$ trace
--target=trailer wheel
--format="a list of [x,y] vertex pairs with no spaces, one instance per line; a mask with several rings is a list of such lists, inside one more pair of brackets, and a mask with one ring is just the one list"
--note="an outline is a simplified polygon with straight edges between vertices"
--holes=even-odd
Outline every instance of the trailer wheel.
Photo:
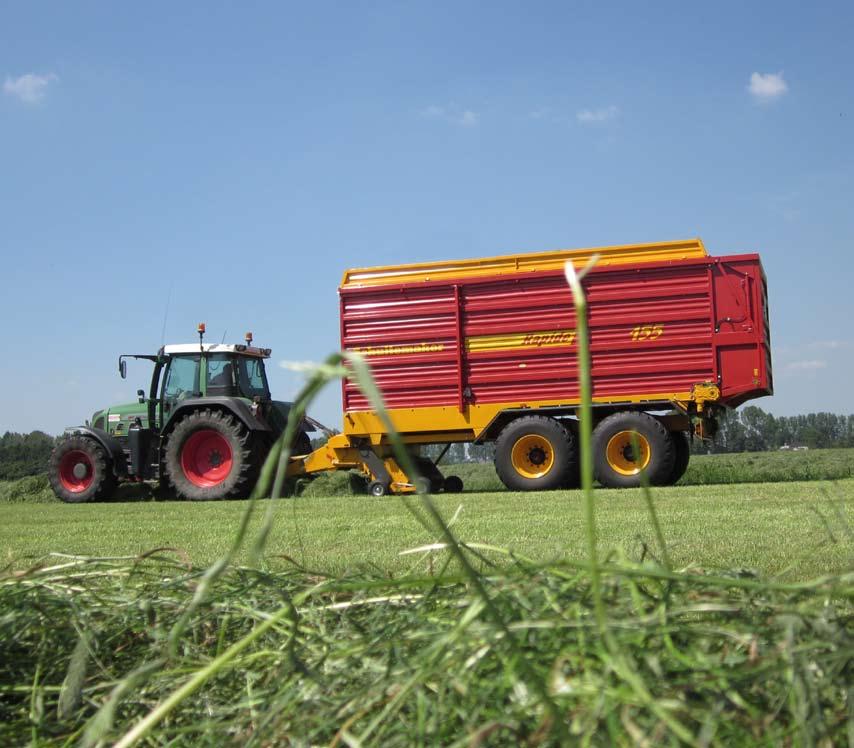
[[577,467],[577,452],[571,432],[554,419],[541,416],[526,416],[511,421],[500,434],[496,442],[495,467],[501,481],[511,490],[548,490],[562,488]]
[[388,494],[389,488],[386,484],[380,481],[373,481],[368,485],[368,490],[369,494],[375,497],[382,497]]
[[447,493],[459,493],[463,491],[464,485],[462,479],[455,475],[451,475],[444,478],[443,490]]
[[[606,487],[619,488],[636,487],[640,485],[641,471],[645,471],[651,485],[666,485],[673,473],[675,460],[675,448],[674,441],[662,423],[652,416],[641,412],[621,412],[609,416],[601,421],[593,431],[594,470],[596,479]],[[634,452],[633,436],[637,438],[638,454]]]
[[668,485],[673,485],[679,481],[686,471],[690,460],[690,443],[687,432],[682,431],[669,432],[674,443],[674,449],[675,455],[673,471],[668,481]]
[[50,484],[57,498],[67,503],[82,503],[97,499],[103,498],[113,491],[116,485],[116,480],[113,474],[111,461],[103,447],[94,440],[84,436],[69,436],[60,441],[51,453],[48,465],[48,476]]
[[246,496],[252,488],[253,466],[250,433],[233,416],[207,409],[191,413],[181,420],[168,437],[165,453],[165,472],[179,496],[193,500],[213,500]]
[[444,477],[434,462],[428,458],[419,456],[415,456],[413,459],[414,464],[419,473],[426,481],[425,490],[419,490],[418,493],[437,493],[442,490],[444,483]]

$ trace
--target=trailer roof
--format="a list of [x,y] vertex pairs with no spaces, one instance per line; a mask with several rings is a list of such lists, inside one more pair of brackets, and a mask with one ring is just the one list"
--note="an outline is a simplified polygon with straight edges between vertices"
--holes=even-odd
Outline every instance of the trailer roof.
[[678,241],[612,246],[503,255],[494,257],[360,268],[345,270],[340,288],[372,286],[433,280],[438,280],[561,269],[567,260],[572,260],[576,266],[583,266],[593,254],[600,254],[599,266],[682,260],[709,256],[700,238]]
[[216,344],[208,343],[204,344],[194,343],[188,343],[186,344],[172,344],[163,346],[160,351],[162,355],[184,354],[199,353],[201,349],[206,353],[232,353],[255,357],[264,358],[270,357],[271,349],[264,349],[245,345],[227,344]]

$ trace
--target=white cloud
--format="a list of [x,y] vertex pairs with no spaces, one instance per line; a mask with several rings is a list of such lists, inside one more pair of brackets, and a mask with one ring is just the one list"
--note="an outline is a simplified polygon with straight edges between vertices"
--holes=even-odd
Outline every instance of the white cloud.
[[791,362],[785,365],[785,370],[790,372],[799,371],[812,371],[827,368],[827,360],[812,359],[814,360],[804,360]]
[[478,123],[479,118],[478,114],[470,110],[465,110],[458,119],[458,124],[469,127],[474,126]]
[[820,341],[816,341],[809,343],[809,347],[815,349],[824,349],[835,350],[846,349],[852,346],[851,341],[839,340],[822,340]]
[[430,105],[421,111],[421,115],[428,118],[436,118],[443,117],[445,113],[445,108],[434,105]]
[[777,99],[788,91],[788,86],[782,72],[776,73],[770,73],[764,74],[757,72],[753,72],[750,78],[750,82],[747,88],[751,95],[758,101],[764,103]]
[[33,73],[27,73],[16,78],[6,77],[3,86],[3,90],[5,94],[16,97],[21,101],[27,104],[37,104],[45,97],[47,88],[50,83],[60,80],[55,74],[51,73],[40,75]]
[[577,121],[584,124],[593,124],[600,123],[617,118],[620,112],[618,106],[611,105],[607,107],[593,110],[589,109],[580,110],[576,114]]
[[462,110],[435,105],[431,105],[421,110],[420,116],[430,119],[439,119],[446,122],[466,127],[473,127],[477,125],[479,121],[479,114],[469,109]]

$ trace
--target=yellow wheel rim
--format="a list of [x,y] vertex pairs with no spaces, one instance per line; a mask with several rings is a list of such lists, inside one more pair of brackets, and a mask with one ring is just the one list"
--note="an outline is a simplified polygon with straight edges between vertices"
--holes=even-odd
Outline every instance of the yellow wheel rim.
[[514,470],[520,475],[529,479],[535,479],[544,476],[551,470],[555,460],[554,450],[550,442],[544,437],[534,434],[530,434],[522,437],[516,441],[511,450],[511,462]]
[[[608,442],[606,448],[606,458],[609,466],[616,472],[622,475],[629,476],[636,475],[650,463],[651,450],[649,442],[641,433],[629,430],[617,432]],[[638,455],[636,455],[633,443],[633,435],[637,442]]]

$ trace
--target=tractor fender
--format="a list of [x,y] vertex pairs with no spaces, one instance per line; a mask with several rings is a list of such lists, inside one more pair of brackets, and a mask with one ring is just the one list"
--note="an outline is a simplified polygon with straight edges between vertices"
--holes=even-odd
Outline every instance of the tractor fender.
[[95,440],[103,447],[110,457],[114,474],[118,477],[127,475],[127,461],[122,444],[118,440],[103,429],[86,426],[77,426],[65,429],[64,435],[77,435],[86,436]]
[[255,416],[250,407],[244,400],[228,397],[203,397],[181,401],[179,406],[172,411],[164,425],[161,433],[165,435],[172,430],[176,423],[189,413],[206,408],[220,410],[230,413],[240,420],[247,429],[254,432],[270,432],[271,428],[263,419]]

